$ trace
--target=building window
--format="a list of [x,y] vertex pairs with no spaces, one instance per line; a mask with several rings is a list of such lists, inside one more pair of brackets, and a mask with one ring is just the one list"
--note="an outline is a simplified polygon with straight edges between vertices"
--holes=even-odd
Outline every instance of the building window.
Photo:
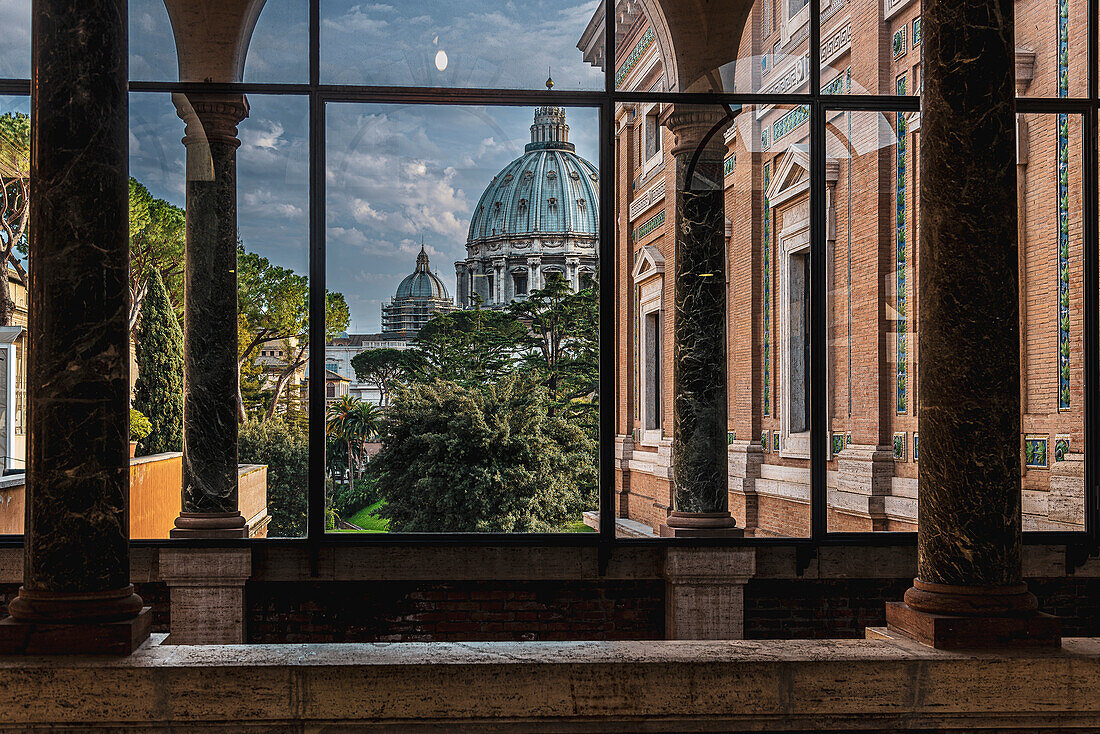
[[332,398],[336,396],[336,389],[334,384],[330,383],[326,385],[326,397]]
[[657,310],[644,314],[644,377],[645,381],[644,392],[644,428],[647,432],[660,430],[662,417],[661,384],[662,377],[661,364],[662,357],[661,338],[661,312]]
[[514,291],[516,295],[527,295],[528,277],[526,273],[515,273],[513,275]]
[[656,109],[651,113],[646,115],[644,122],[644,159],[648,161],[659,153],[661,149],[660,143],[661,135],[661,129],[658,118],[658,113]]
[[791,255],[788,262],[789,294],[788,311],[789,337],[787,353],[789,382],[787,399],[790,434],[809,431],[809,381],[808,377],[809,355],[809,280],[809,253],[804,251]]

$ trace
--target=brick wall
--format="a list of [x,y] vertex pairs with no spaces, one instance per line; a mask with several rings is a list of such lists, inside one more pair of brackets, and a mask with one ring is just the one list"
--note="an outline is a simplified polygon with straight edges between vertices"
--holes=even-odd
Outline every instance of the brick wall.
[[[912,583],[911,579],[861,579],[827,580],[796,579],[792,580],[753,580],[746,585],[744,597],[745,619],[745,638],[750,639],[863,638],[865,626],[885,626],[884,606],[887,601],[899,601]],[[1049,578],[1029,580],[1029,588],[1039,599],[1040,609],[1061,617],[1065,636],[1100,636],[1100,579]]]
[[600,640],[623,639],[661,639],[664,635],[664,583],[657,580],[637,582],[498,582],[494,583],[318,582],[314,583],[264,582],[247,585],[247,638],[250,643],[291,642]]

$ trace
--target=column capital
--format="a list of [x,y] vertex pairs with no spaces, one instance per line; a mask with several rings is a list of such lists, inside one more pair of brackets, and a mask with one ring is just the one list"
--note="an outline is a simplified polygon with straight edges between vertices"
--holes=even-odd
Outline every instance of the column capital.
[[190,147],[194,144],[214,142],[228,144],[236,147],[240,145],[238,134],[237,125],[249,116],[250,107],[244,94],[173,93],[172,98],[177,110],[177,115],[186,123],[184,142],[185,147]]
[[[672,132],[674,137],[672,151],[673,155],[692,154],[702,143],[708,132],[727,117],[724,109],[715,105],[702,105],[676,104],[667,108],[661,117],[661,123]],[[726,148],[721,128],[707,141],[706,152],[724,158]]]

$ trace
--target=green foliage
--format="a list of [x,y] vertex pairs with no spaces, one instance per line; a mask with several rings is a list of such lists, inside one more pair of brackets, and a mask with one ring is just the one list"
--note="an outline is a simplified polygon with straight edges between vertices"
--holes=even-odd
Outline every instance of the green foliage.
[[185,210],[164,200],[153,197],[145,186],[131,177],[129,184],[130,288],[132,306],[131,325],[134,326],[150,285],[148,277],[154,270],[160,274],[177,319],[182,319],[183,307],[184,255],[185,245]]
[[329,440],[346,447],[346,467],[350,468],[348,475],[349,486],[355,481],[357,468],[362,462],[362,455],[366,442],[378,432],[381,416],[376,406],[368,402],[348,396],[344,396],[328,406],[326,420],[326,435]]
[[330,483],[328,491],[331,506],[338,516],[347,519],[354,515],[364,508],[378,503],[381,499],[376,478],[369,475],[357,479],[350,488],[348,484],[334,482]]
[[421,381],[440,379],[471,387],[491,383],[516,369],[516,351],[524,336],[524,326],[509,312],[478,309],[458,311],[434,317],[421,328],[408,358],[415,361],[412,368]]
[[152,430],[141,442],[139,449],[141,456],[171,451],[182,451],[183,415],[183,334],[172,308],[159,271],[154,269],[148,277],[148,291],[143,304],[137,333],[136,356],[139,374],[135,387],[134,406],[150,418]]
[[543,289],[534,289],[526,300],[514,302],[509,309],[527,328],[519,344],[523,364],[547,389],[552,411],[565,410],[588,422],[595,423],[595,399],[598,380],[599,344],[599,317],[597,287],[594,283],[574,294],[565,279],[558,273],[551,273]]
[[268,512],[272,519],[268,532],[270,537],[301,537],[306,531],[308,472],[308,441],[306,432],[293,429],[278,417],[269,421],[251,421],[241,426],[239,434],[239,462],[267,465],[267,498]]
[[581,428],[561,418],[549,415],[545,389],[528,379],[514,374],[477,390],[442,381],[399,387],[387,413],[382,436],[383,450],[368,464],[368,472],[377,479],[386,504],[380,515],[389,519],[392,532],[528,532],[556,530],[596,505],[596,444]]
[[129,435],[131,441],[139,441],[148,436],[152,429],[152,425],[146,416],[142,413],[134,408],[130,408],[129,415]]

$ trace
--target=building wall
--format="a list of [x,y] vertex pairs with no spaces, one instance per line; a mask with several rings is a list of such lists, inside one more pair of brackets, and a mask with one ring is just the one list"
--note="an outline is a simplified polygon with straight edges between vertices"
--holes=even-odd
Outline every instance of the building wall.
[[[831,531],[914,530],[919,449],[918,415],[920,114],[916,113],[831,113],[827,120],[828,312],[830,527]],[[809,532],[807,439],[789,436],[783,417],[790,399],[783,381],[791,365],[784,334],[785,247],[799,239],[798,222],[808,216],[808,123],[795,107],[744,109],[726,133],[726,215],[728,222],[728,311],[730,508],[751,534],[799,536]],[[1022,430],[1020,438],[1025,529],[1083,530],[1083,437],[1081,124],[1078,118],[1034,114],[1022,116],[1020,183]],[[657,528],[669,506],[668,466],[655,466],[648,454],[672,439],[672,265],[674,258],[673,164],[666,130],[662,167],[648,166],[639,152],[647,105],[622,105],[617,112],[618,364],[619,515]],[[916,0],[832,0],[823,3],[823,84],[832,94],[920,92],[920,1]],[[1020,94],[1057,96],[1083,93],[1085,28],[1083,0],[1021,0],[1016,3],[1018,64],[1034,55],[1034,81],[1020,85]],[[805,91],[806,26],[784,27],[785,2],[757,3],[737,56],[736,91]],[[663,276],[663,418],[660,442],[642,432],[640,292],[654,275],[634,267],[655,252],[669,265]],[[662,68],[643,15],[618,46],[621,89],[649,89]],[[1068,87],[1058,89],[1058,12],[1061,2],[1069,16]],[[1068,304],[1068,330],[1060,336],[1059,300]],[[1069,353],[1068,386],[1060,371],[1059,352]],[[1058,159],[1063,152],[1069,181],[1059,183]],[[789,70],[802,68],[802,79],[785,86]],[[659,179],[670,193],[650,201]]]

